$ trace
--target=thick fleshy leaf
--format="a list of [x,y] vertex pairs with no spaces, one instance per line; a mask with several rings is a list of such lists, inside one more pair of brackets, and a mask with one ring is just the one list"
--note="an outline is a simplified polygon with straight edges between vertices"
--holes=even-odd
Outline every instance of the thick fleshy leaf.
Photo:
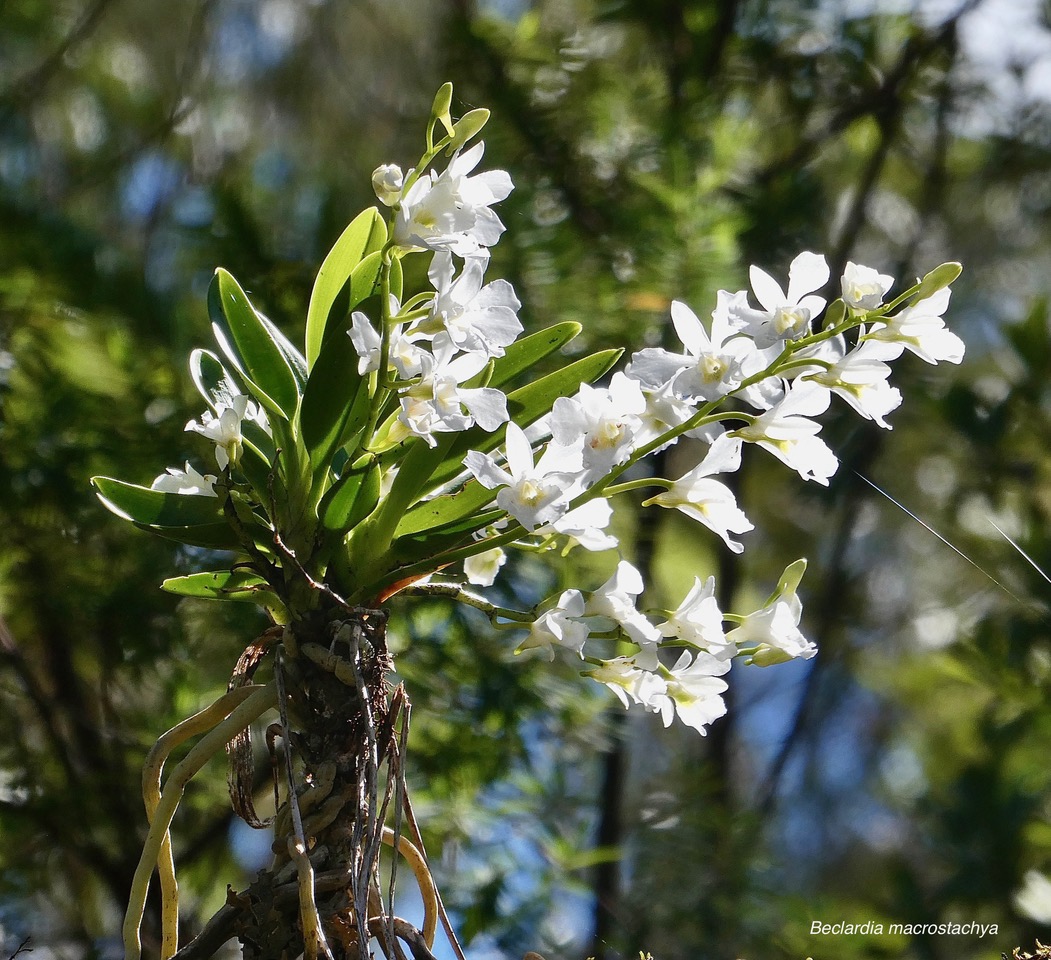
[[224,521],[218,497],[198,496],[164,492],[114,479],[100,476],[91,480],[102,503],[114,513],[128,520],[149,526],[179,527],[209,524]]
[[301,436],[309,454],[314,473],[329,469],[334,453],[363,426],[368,416],[369,400],[367,380],[357,373],[358,356],[349,335],[333,336],[325,343],[322,351],[311,371],[304,394],[300,412],[300,424]]
[[[272,337],[268,325],[263,322],[234,278],[221,268],[216,271],[209,293],[209,305],[217,342],[245,379],[250,391],[272,414],[288,421],[294,413],[299,403],[299,390],[295,376],[285,354]],[[217,305],[222,316],[215,317]]]
[[227,523],[217,523],[189,526],[152,526],[135,522],[135,526],[147,532],[178,543],[214,550],[233,551],[242,551],[243,548],[232,528]]
[[[215,401],[215,395],[224,389],[239,393],[241,389],[239,382],[233,377],[215,354],[208,350],[197,348],[191,352],[189,363],[191,377],[198,391],[214,413],[218,412]],[[227,385],[225,389],[222,385],[225,381]]]
[[305,348],[306,362],[311,368],[320,353],[328,331],[330,316],[338,312],[340,319],[348,313],[349,307],[333,310],[352,273],[366,255],[379,250],[386,240],[386,225],[378,210],[374,207],[362,212],[344,231],[323,261],[313,288],[307,313]]
[[260,312],[256,311],[258,317],[285,358],[292,372],[301,393],[307,379],[308,371],[305,359],[295,346],[285,335],[270,319]]
[[[371,296],[379,292],[379,283],[382,266],[382,257],[378,251],[367,255],[354,270],[349,279],[349,297],[347,302],[346,313],[348,314]],[[328,334],[339,335],[338,331],[345,330],[344,324],[333,322],[328,329]]]
[[374,459],[369,463],[363,464],[360,468],[348,470],[332,487],[319,504],[318,514],[324,529],[336,532],[348,531],[372,512],[380,498],[381,472],[378,464]]
[[261,502],[268,502],[283,489],[280,473],[274,469],[276,452],[273,440],[256,424],[246,420],[242,422],[243,454],[235,468],[253,486]]
[[169,578],[161,583],[161,588],[167,592],[181,596],[207,599],[249,602],[267,606],[280,602],[263,579],[253,572],[246,570],[222,570],[224,571],[203,572],[181,577]]
[[385,559],[387,567],[392,570],[426,560],[441,553],[470,543],[473,534],[502,515],[502,511],[489,511],[480,514],[475,510],[472,515],[458,518],[452,522],[417,533],[406,534],[395,539]]
[[506,347],[505,354],[494,362],[492,376],[488,382],[489,386],[498,387],[508,382],[572,340],[579,334],[582,328],[579,323],[568,321],[547,328],[519,339]]
[[[164,492],[106,477],[94,477],[91,481],[101,502],[116,515],[151,533],[186,544],[220,550],[243,550],[235,532],[224,517],[218,498]],[[259,525],[249,520],[245,530],[260,544],[266,544],[270,535]]]
[[[477,515],[480,510],[495,499],[497,490],[484,487],[472,478],[459,492],[418,503],[404,515],[396,530],[396,538],[406,537],[449,524],[468,516]],[[472,529],[478,529],[499,516],[499,512],[477,516],[478,525]]]

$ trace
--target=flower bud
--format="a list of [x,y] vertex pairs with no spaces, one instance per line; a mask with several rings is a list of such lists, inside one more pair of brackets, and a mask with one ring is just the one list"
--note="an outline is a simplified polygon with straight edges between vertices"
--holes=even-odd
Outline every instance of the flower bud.
[[940,290],[947,287],[957,279],[962,272],[962,265],[957,262],[947,262],[938,266],[924,276],[914,297],[916,302],[927,299]]
[[432,104],[431,115],[434,119],[442,123],[448,134],[452,136],[454,131],[450,111],[451,107],[453,86],[450,82],[446,82],[439,89]]
[[759,645],[754,652],[747,657],[745,661],[751,665],[762,667],[774,665],[786,662],[792,659],[791,655],[782,650],[764,643]]
[[384,164],[376,168],[372,175],[372,185],[375,193],[380,202],[387,206],[393,206],[399,202],[404,180],[403,173],[400,167],[394,164]]
[[851,309],[861,312],[876,310],[882,305],[883,298],[893,283],[893,277],[881,274],[870,267],[848,262],[841,281],[842,299]]
[[454,124],[452,138],[447,149],[447,153],[451,153],[458,149],[482,130],[490,118],[490,110],[483,108],[479,108],[470,111]]

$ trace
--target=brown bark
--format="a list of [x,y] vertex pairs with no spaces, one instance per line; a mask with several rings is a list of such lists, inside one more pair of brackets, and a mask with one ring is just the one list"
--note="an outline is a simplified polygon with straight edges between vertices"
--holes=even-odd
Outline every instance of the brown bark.
[[[358,943],[376,935],[393,957],[402,955],[394,940],[401,935],[414,954],[421,948],[406,924],[388,915],[379,893],[377,870],[385,814],[398,786],[397,761],[402,694],[392,692],[387,678],[392,665],[386,646],[386,613],[380,610],[353,610],[314,615],[283,630],[273,655],[280,694],[282,721],[267,738],[283,740],[282,780],[295,791],[279,808],[275,824],[274,861],[241,893],[230,891],[226,903],[195,940],[177,953],[179,960],[211,956],[220,945],[236,935],[246,960],[275,960],[304,953],[304,909],[300,876],[308,859],[313,872],[312,890],[321,932],[317,954],[324,957],[326,948],[335,960],[368,956]],[[297,846],[306,851],[306,858],[297,855]]]

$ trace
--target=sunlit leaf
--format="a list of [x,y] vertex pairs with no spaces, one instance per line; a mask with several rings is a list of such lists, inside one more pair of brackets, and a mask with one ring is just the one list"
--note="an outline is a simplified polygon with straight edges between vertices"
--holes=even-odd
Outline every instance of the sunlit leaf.
[[243,547],[232,528],[226,522],[187,526],[151,526],[146,524],[134,523],[140,529],[165,539],[192,546],[214,550],[241,551]]
[[[217,342],[248,382],[250,391],[272,413],[283,419],[289,419],[298,407],[299,391],[296,378],[285,354],[272,335],[273,325],[262,320],[237,282],[228,272],[220,268],[216,272],[208,295]],[[216,304],[222,317],[215,317]]]
[[[497,491],[486,488],[472,478],[461,491],[416,504],[403,517],[396,530],[397,537],[408,536],[448,524],[477,512],[495,499]],[[492,519],[485,519],[473,529],[479,529]],[[499,516],[499,511],[495,511],[491,514],[493,519]]]
[[224,391],[239,392],[240,386],[215,354],[208,350],[197,348],[190,353],[189,367],[192,380],[198,391],[214,413],[218,412],[215,397]]
[[381,472],[377,462],[373,460],[359,468],[349,470],[333,485],[319,505],[318,515],[323,527],[328,530],[339,532],[348,530],[367,516],[376,506],[380,494]]
[[264,605],[269,605],[279,601],[264,579],[249,570],[239,569],[197,573],[190,575],[166,579],[161,585],[163,590],[180,596],[209,599],[248,602]]
[[360,305],[366,299],[378,292],[379,283],[382,266],[382,257],[378,251],[367,255],[354,270],[349,279],[349,294],[347,310],[351,311]]
[[329,338],[312,369],[305,390],[300,412],[301,435],[315,473],[329,469],[334,452],[363,426],[368,415],[369,403],[367,380],[357,373],[358,356],[349,336],[341,335]]
[[128,520],[146,525],[176,527],[207,524],[224,520],[219,499],[215,497],[178,494],[153,489],[106,477],[93,477],[92,482],[102,503],[114,513]]
[[[361,213],[344,231],[326,257],[319,271],[309,302],[306,325],[305,352],[308,367],[312,367],[319,354],[327,333],[334,306],[354,270],[366,255],[380,249],[386,239],[386,226],[378,210],[374,207]],[[348,307],[341,312],[345,315]]]
[[508,382],[572,340],[581,332],[582,328],[578,322],[566,321],[520,338],[506,348],[505,354],[495,360],[489,386],[498,387]]

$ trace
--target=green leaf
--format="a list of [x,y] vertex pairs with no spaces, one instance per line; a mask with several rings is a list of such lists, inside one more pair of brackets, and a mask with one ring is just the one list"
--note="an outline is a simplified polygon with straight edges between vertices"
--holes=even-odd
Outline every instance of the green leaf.
[[166,579],[161,585],[162,589],[170,593],[181,596],[207,599],[249,602],[264,605],[272,605],[280,602],[267,583],[255,573],[247,570],[223,570],[225,571],[203,572],[185,576]]
[[349,470],[335,483],[319,504],[318,515],[324,529],[336,532],[346,532],[366,517],[376,506],[380,498],[381,472],[378,462],[373,458],[359,468]]
[[511,380],[576,337],[582,328],[579,323],[568,321],[547,328],[519,339],[507,347],[504,356],[495,360],[492,377],[489,382],[489,386],[498,387]]
[[392,572],[469,543],[473,534],[502,515],[502,511],[494,510],[467,518],[461,518],[455,522],[418,533],[403,536],[394,540],[381,566]]
[[215,550],[243,552],[243,547],[231,527],[226,522],[180,527],[154,526],[138,523],[133,524],[140,529],[168,540],[192,546]]
[[[209,293],[209,303],[213,317],[213,331],[220,346],[246,379],[250,390],[265,407],[280,418],[287,420],[294,414],[299,402],[299,390],[295,376],[285,355],[237,282],[228,272],[220,268],[216,272]],[[216,304],[220,309],[222,322],[214,316]]]
[[[151,533],[186,544],[221,550],[244,550],[237,535],[225,518],[218,498],[163,492],[118,480],[99,476],[91,479],[97,495],[105,507],[118,516]],[[258,543],[265,544],[270,537],[261,526],[250,521],[245,527]]]
[[375,252],[367,255],[352,272],[349,279],[349,298],[347,308],[348,313],[374,294],[379,292],[379,280],[382,267],[382,256],[380,252]]
[[[220,394],[225,390],[240,392],[240,385],[225,367],[216,355],[210,351],[198,348],[191,352],[189,363],[191,377],[197,389],[213,412],[218,412],[215,400],[216,394]],[[223,386],[224,380],[228,386]]]
[[508,394],[508,409],[511,420],[524,427],[550,410],[556,399],[576,393],[582,383],[591,383],[605,374],[619,359],[623,352],[620,347],[601,351],[577,360],[565,367]]
[[369,397],[367,379],[357,374],[358,356],[349,335],[329,337],[312,369],[305,389],[300,412],[300,426],[303,442],[307,449],[315,475],[330,467],[334,453],[364,425],[368,415]]
[[305,359],[295,346],[285,335],[270,319],[260,312],[256,311],[258,317],[283,355],[291,370],[301,393],[307,379],[308,371]]
[[[488,489],[472,478],[459,492],[419,503],[406,512],[396,529],[396,537],[404,537],[441,527],[476,513],[494,499],[499,491]],[[487,513],[484,520],[472,529],[479,529],[487,523],[492,521]],[[492,518],[495,519],[498,513],[494,513]]]
[[202,525],[223,521],[220,501],[217,497],[199,496],[164,492],[106,477],[93,477],[91,482],[103,504],[115,514],[133,522],[149,526],[180,527]]
[[308,308],[306,327],[305,351],[307,366],[312,367],[319,354],[326,336],[333,307],[355,269],[366,255],[380,249],[386,241],[386,224],[376,207],[361,212],[344,231],[323,261],[313,288]]

